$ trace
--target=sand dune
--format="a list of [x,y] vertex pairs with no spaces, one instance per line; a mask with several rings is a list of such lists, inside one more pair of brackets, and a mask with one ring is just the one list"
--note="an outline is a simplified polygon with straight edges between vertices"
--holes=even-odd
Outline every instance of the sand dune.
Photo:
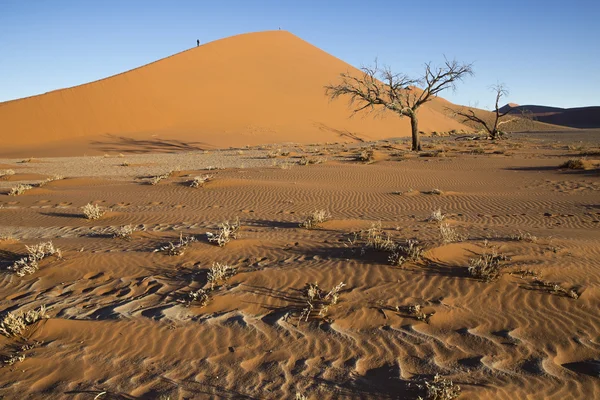
[[[358,116],[351,119],[345,101],[329,102],[324,93],[323,86],[336,80],[339,74],[354,68],[284,30],[240,35],[206,44],[125,73],[84,85],[0,104],[0,139],[4,145],[0,155],[14,155],[26,145],[30,155],[82,154],[125,147],[129,144],[125,138],[133,139],[134,144],[141,149],[146,145],[160,147],[161,139],[180,139],[180,147],[196,148],[240,146],[264,143],[352,140],[354,136],[367,140],[410,135],[410,123],[391,114],[382,119]],[[425,131],[445,131],[466,127],[426,106],[420,119],[421,129]]]
[[[15,196],[0,196],[0,315],[48,306],[48,318],[28,326],[21,337],[0,337],[0,361],[7,363],[0,375],[0,394],[6,398],[107,399],[179,399],[198,398],[293,399],[298,392],[310,399],[413,399],[426,394],[414,384],[439,373],[462,387],[461,399],[597,398],[599,394],[600,264],[600,222],[598,170],[560,170],[557,165],[585,151],[592,154],[600,142],[597,132],[569,132],[514,137],[495,143],[456,142],[453,138],[424,138],[424,148],[443,152],[435,158],[411,155],[407,141],[371,143],[377,157],[371,165],[355,160],[366,144],[286,146],[258,149],[118,156],[44,158],[33,164],[0,158],[2,170],[12,168],[15,173],[0,181],[1,193],[20,182],[33,184],[55,174],[69,176]],[[362,242],[351,233],[377,224],[398,243],[416,238],[424,248],[422,259],[391,266],[387,253],[361,248]],[[43,260],[35,274],[19,277],[7,269],[30,245],[49,240],[62,249],[62,258]],[[315,311],[307,322],[300,317],[307,304],[303,288],[314,281],[327,290],[344,281],[339,300],[320,318]],[[476,279],[467,272],[470,258],[494,251],[506,256],[500,278],[490,283]],[[207,287],[209,269],[215,261],[236,267],[236,273],[217,286],[206,305],[186,300],[191,292]],[[218,221],[241,218],[240,236],[222,248],[207,242],[205,232],[215,230]],[[439,207],[447,222],[463,236],[457,243],[442,243],[438,223],[426,220]],[[197,238],[180,257],[153,251],[181,234]],[[331,211],[331,219],[312,231],[298,227],[307,214],[320,207]],[[110,210],[99,220],[85,220],[80,207],[90,201]],[[112,229],[129,224],[137,228],[130,240],[112,238]],[[536,283],[533,276],[577,293],[577,300]],[[209,173],[215,178],[200,189],[188,187],[191,177]],[[176,168],[181,169],[157,185],[148,185],[148,177]],[[430,318],[421,321],[405,309],[419,303]],[[301,157],[328,156],[324,164],[300,166]],[[583,148],[570,149],[574,141]]]

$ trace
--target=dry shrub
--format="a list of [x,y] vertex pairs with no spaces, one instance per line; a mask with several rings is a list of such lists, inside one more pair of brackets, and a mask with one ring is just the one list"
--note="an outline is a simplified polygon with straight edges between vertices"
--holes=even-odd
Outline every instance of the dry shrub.
[[357,155],[356,160],[364,162],[369,163],[374,161],[374,150],[372,149],[364,149],[360,151],[361,152]]
[[152,185],[156,185],[162,181],[163,180],[167,179],[173,174],[174,170],[172,170],[165,173],[151,177],[148,182]]
[[233,239],[237,239],[237,235],[240,228],[240,223],[239,218],[236,217],[235,221],[230,224],[228,220],[218,225],[218,232],[207,232],[206,234],[209,242],[216,243],[219,247],[223,247]]
[[27,256],[20,259],[13,263],[13,265],[7,268],[20,277],[22,277],[28,274],[32,274],[39,269],[39,263],[44,259],[51,256],[55,256],[60,260],[62,257],[62,253],[60,249],[54,247],[53,242],[49,241],[47,242],[43,242],[36,245],[26,247],[28,253]]
[[427,219],[428,222],[439,222],[441,223],[445,218],[445,213],[444,215],[439,207],[438,209],[433,211],[429,217]]
[[440,223],[439,227],[440,233],[441,238],[443,243],[447,244],[449,243],[460,242],[465,238],[461,235],[453,228],[447,223]]
[[320,210],[315,210],[310,214],[306,216],[304,221],[299,224],[300,227],[308,229],[312,229],[318,227],[322,223],[328,220],[331,216],[328,211],[322,209]]
[[11,176],[15,174],[15,171],[11,169],[6,169],[8,170],[1,170],[0,173],[0,179],[7,178],[5,177]]
[[304,156],[298,161],[299,165],[319,164],[326,163],[327,159],[323,157],[308,157]]
[[161,252],[167,255],[172,256],[179,256],[183,255],[188,246],[196,240],[194,236],[189,236],[183,237],[182,233],[180,233],[179,241],[174,243],[175,242],[170,242],[166,245],[160,247],[154,250],[154,252]]
[[578,158],[580,159],[570,159],[560,165],[559,168],[574,169],[588,169],[592,167],[594,165],[590,162],[582,158]]
[[89,203],[82,207],[82,209],[83,213],[86,218],[90,220],[96,220],[101,218],[106,212],[104,209],[97,205],[90,203]]
[[207,276],[207,282],[210,287],[210,291],[214,290],[216,284],[224,281],[235,274],[236,270],[232,267],[226,264],[214,263],[210,269]]
[[15,196],[23,194],[25,191],[33,189],[33,186],[28,184],[17,184],[16,186],[12,187],[8,194],[10,196]]
[[376,222],[378,223],[373,223],[369,229],[361,232],[361,236],[365,241],[365,248],[373,249],[379,251],[388,251],[390,252],[395,250],[396,246],[390,235],[382,230],[381,222]]
[[533,284],[541,287],[549,291],[550,293],[561,296],[569,297],[577,300],[580,296],[578,292],[573,289],[568,289],[563,287],[558,283],[546,281],[536,277],[537,278],[533,278]]
[[423,192],[424,194],[433,195],[442,195],[444,192],[442,190],[435,188],[429,191],[425,191]]
[[37,185],[38,187],[42,187],[48,183],[55,181],[62,180],[64,179],[64,176],[60,175],[54,175],[52,176],[47,178],[43,181],[39,182]]
[[187,293],[183,301],[179,300],[189,306],[192,303],[198,303],[201,307],[205,307],[208,303],[210,298],[207,290],[203,289],[197,289]]
[[303,292],[307,305],[302,311],[300,315],[300,320],[308,321],[313,314],[318,311],[317,315],[322,318],[326,317],[329,307],[338,303],[339,297],[341,290],[345,285],[342,281],[341,283],[334,287],[328,292],[322,290],[317,283],[306,285]]
[[404,262],[408,261],[413,262],[417,262],[421,260],[424,249],[420,246],[418,240],[407,240],[406,245],[396,245],[389,258],[390,264],[400,266],[405,263]]
[[132,225],[126,225],[124,226],[118,227],[113,229],[112,232],[114,238],[118,238],[128,240],[130,240],[132,235],[136,230],[137,232],[137,228]]
[[[422,305],[418,304],[413,304],[415,305],[410,305],[406,307],[405,308],[407,313],[417,320],[429,323],[429,318],[435,314],[433,313],[425,313]],[[400,307],[396,307],[396,311],[400,312]]]
[[206,175],[200,176],[196,176],[190,183],[190,187],[195,188],[202,187],[206,183],[212,180],[215,176],[207,174]]
[[0,321],[0,334],[1,334],[7,337],[19,336],[28,326],[40,320],[48,317],[45,306],[43,305],[37,310],[30,310],[25,313],[7,313]]
[[500,255],[495,251],[483,254],[476,258],[469,259],[468,273],[474,278],[489,282],[499,278],[502,267],[500,263],[508,259],[506,256]]
[[461,388],[450,380],[444,378],[436,374],[433,380],[426,380],[422,383],[416,386],[425,391],[425,397],[418,396],[418,400],[452,400],[458,398],[461,392]]
[[512,240],[519,241],[524,241],[532,243],[537,243],[538,239],[537,237],[527,232],[518,231],[516,234],[513,234],[508,237]]

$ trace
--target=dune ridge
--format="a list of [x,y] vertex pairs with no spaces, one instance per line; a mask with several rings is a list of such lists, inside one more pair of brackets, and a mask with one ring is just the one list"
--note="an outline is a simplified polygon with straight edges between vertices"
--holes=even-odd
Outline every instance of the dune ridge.
[[[77,154],[88,151],[99,141],[119,141],[121,137],[134,138],[175,138],[202,148],[238,146],[278,142],[308,142],[359,138],[369,140],[410,135],[409,121],[391,114],[378,118],[359,116],[351,117],[345,101],[330,102],[325,96],[323,86],[336,80],[340,73],[356,69],[286,31],[268,31],[239,35],[205,44],[126,72],[93,82],[32,97],[0,103],[1,139],[6,145],[3,156],[25,145],[35,156],[36,150],[48,156],[67,151],[65,143]],[[426,105],[421,112],[421,129],[425,131],[447,131],[467,127]]]

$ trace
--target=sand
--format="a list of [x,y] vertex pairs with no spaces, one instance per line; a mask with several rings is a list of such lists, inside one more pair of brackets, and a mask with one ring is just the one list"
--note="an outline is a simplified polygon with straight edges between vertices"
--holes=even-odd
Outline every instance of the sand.
[[[596,156],[588,156],[590,170],[558,169],[565,160],[596,152],[600,143],[599,131],[572,131],[559,133],[515,135],[501,142],[457,141],[454,137],[426,138],[422,155],[410,153],[407,139],[355,144],[278,145],[231,150],[55,158],[40,157],[25,163],[19,158],[0,158],[0,170],[12,168],[16,174],[0,181],[0,191],[5,193],[18,182],[35,184],[54,174],[66,177],[15,196],[0,195],[0,300],[0,313],[26,311],[46,304],[49,317],[28,326],[20,338],[0,337],[0,355],[5,358],[22,354],[26,358],[0,370],[0,397],[26,399],[99,399],[217,398],[282,399],[301,394],[308,398],[409,399],[426,394],[415,385],[438,374],[461,386],[461,399],[599,398],[600,394],[600,260],[600,182]],[[361,248],[363,242],[351,234],[377,224],[398,243],[417,238],[424,251],[422,259],[391,266],[388,253]],[[6,269],[32,245],[49,239],[62,250],[62,259],[46,258],[34,274],[19,277]],[[322,317],[313,312],[307,322],[300,317],[307,304],[303,289],[315,281],[324,291],[344,282],[339,298]],[[499,279],[487,283],[468,275],[469,259],[494,251],[506,257]],[[210,291],[207,305],[186,301],[189,292],[208,287],[208,270],[216,262],[232,265],[237,271]],[[221,248],[207,241],[205,233],[237,217],[241,222],[239,237]],[[454,243],[442,243],[437,222],[426,221],[438,207],[462,239]],[[180,233],[197,238],[180,257],[153,251],[168,242],[178,240]],[[306,215],[317,209],[328,210],[332,218],[312,230],[299,227]],[[85,220],[80,208],[90,201],[108,210],[99,220]],[[137,228],[130,240],[113,238],[109,229],[131,224]],[[535,283],[533,274],[578,295],[576,299]],[[373,147],[376,160],[370,164],[355,160],[362,148]],[[188,187],[192,177],[211,174],[214,178],[200,188]],[[430,318],[421,321],[405,307],[420,304]],[[148,184],[149,176],[176,170],[157,185]],[[324,162],[300,166],[302,157]]]
[[[370,140],[410,135],[410,121],[391,114],[378,119],[363,115],[352,118],[345,100],[330,102],[325,95],[324,86],[337,80],[340,73],[350,71],[357,73],[355,68],[286,31],[271,31],[240,35],[208,43],[127,72],[88,84],[18,100],[0,103],[0,157],[32,157],[62,155],[77,156],[124,152],[129,149],[176,151],[289,142],[309,143],[358,139]],[[420,129],[426,132],[468,129],[433,105],[443,100],[437,99],[422,108],[420,115]]]

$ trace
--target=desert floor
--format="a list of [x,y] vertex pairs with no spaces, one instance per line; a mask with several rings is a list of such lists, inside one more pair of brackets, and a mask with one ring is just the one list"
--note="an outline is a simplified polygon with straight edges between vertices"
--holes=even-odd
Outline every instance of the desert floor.
[[[560,133],[516,134],[503,141],[456,141],[454,137],[427,138],[421,155],[409,153],[407,139],[370,143],[296,145],[292,144],[206,152],[119,154],[92,157],[0,159],[0,169],[16,172],[0,179],[0,315],[30,311],[45,305],[48,317],[27,326],[18,336],[0,336],[0,399],[129,399],[240,398],[244,399],[319,398],[414,398],[428,394],[419,386],[439,375],[462,387],[461,399],[600,398],[600,213],[599,130]],[[409,259],[401,265],[389,263],[391,252],[374,249],[365,231],[377,226],[398,245],[415,238],[424,251],[420,259]],[[51,241],[63,254],[43,259],[34,273],[19,277],[10,267],[27,253],[26,246]],[[490,282],[469,275],[469,260],[496,253],[501,275]],[[241,225],[238,237],[222,247],[208,241],[206,232],[217,232],[219,223],[238,219]],[[170,255],[154,249],[179,240],[180,236],[194,238],[182,255]],[[299,226],[313,211],[323,209],[332,217],[310,230]],[[209,269],[216,263],[230,265],[235,271],[209,285]],[[87,220],[80,209],[90,201],[108,211],[98,220]],[[324,291],[308,311],[306,284],[315,283]],[[567,159],[586,157],[587,169],[558,168]],[[130,224],[137,229],[128,240],[112,237],[116,228]],[[17,197],[6,195],[18,182],[34,186]],[[458,233],[453,242],[443,243],[439,225]],[[213,177],[201,187],[190,188],[190,179],[208,174]],[[373,163],[356,160],[362,149],[373,148]],[[336,304],[326,293],[344,282]],[[148,184],[150,177],[174,171],[157,185]],[[442,223],[428,219],[437,208],[446,216]],[[56,174],[65,178],[36,186]]]

